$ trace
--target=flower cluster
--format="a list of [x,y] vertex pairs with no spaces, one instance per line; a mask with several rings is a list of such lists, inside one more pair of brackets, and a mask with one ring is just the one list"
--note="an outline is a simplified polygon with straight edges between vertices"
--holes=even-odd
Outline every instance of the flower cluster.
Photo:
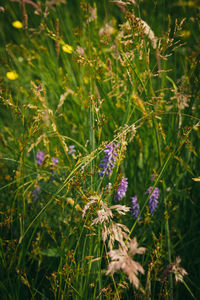
[[[54,164],[50,166],[50,170],[53,175],[56,175],[56,171],[54,170],[57,165],[59,161],[58,158],[52,157],[52,162]],[[55,179],[54,176],[50,176],[52,177],[49,179],[54,180]]]
[[[150,213],[153,217],[153,215],[158,205],[159,192],[159,188],[156,187],[153,191],[149,199],[148,205]],[[133,196],[135,197],[131,197],[132,202],[131,211],[131,215],[135,218],[137,218],[140,212],[140,205],[139,207],[137,196]],[[151,185],[146,192],[146,194],[150,194],[152,190],[153,187]]]
[[43,162],[45,157],[45,153],[41,151],[38,151],[36,155],[37,160],[36,161],[37,164],[41,166]]
[[117,190],[117,192],[114,198],[115,201],[120,201],[125,195],[128,187],[128,183],[127,178],[123,177],[121,180],[120,184]]
[[[149,199],[148,205],[150,213],[152,214],[150,215],[153,215],[156,208],[157,208],[158,204],[158,200],[157,200],[159,197],[159,188],[155,187],[155,188],[152,193]],[[146,192],[146,194],[150,194],[152,190],[153,187],[151,185],[151,188],[150,186]]]
[[[50,165],[50,171],[52,175],[52,176],[49,177],[51,181],[55,179],[56,172],[55,170],[59,161],[59,159],[55,157],[52,157],[52,163]],[[42,166],[43,163],[45,158],[45,153],[42,151],[38,151],[36,154],[36,163],[41,166]],[[34,200],[38,199],[39,195],[41,192],[41,190],[39,185],[37,185],[34,190],[33,189],[31,196],[32,194],[32,199]]]
[[112,173],[112,171],[115,165],[117,154],[116,150],[118,147],[119,146],[114,143],[115,142],[111,142],[110,144],[105,147],[104,153],[106,154],[103,160],[101,161],[100,166],[101,170],[100,171],[100,175],[101,177],[104,176],[105,173],[107,177],[108,176]]
[[59,160],[57,159],[59,158],[54,158],[53,156],[52,160],[53,166],[56,166],[57,165]]
[[131,204],[132,202],[131,209],[131,215],[135,218],[137,218],[140,212],[140,205],[139,207],[137,196],[133,196],[135,197],[131,197]]
[[75,147],[77,146],[74,145],[70,145],[69,148],[68,155],[71,155],[75,153],[76,151]]

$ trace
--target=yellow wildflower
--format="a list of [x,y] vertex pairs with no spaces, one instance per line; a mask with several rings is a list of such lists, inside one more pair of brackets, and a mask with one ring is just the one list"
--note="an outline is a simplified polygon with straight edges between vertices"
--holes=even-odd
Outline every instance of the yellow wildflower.
[[14,71],[9,71],[11,72],[7,72],[6,75],[9,80],[14,80],[18,78],[18,74]]
[[62,50],[67,53],[71,53],[70,54],[73,52],[73,48],[69,45],[68,44],[64,44],[62,47]]
[[23,23],[19,21],[14,21],[13,23],[12,21],[12,26],[18,29],[24,28],[23,27]]
[[84,76],[83,79],[84,83],[87,84],[89,83],[89,78],[86,76]]

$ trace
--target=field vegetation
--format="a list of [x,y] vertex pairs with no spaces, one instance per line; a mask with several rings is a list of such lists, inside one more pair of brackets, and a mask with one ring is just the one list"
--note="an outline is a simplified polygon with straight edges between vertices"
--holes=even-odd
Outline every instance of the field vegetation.
[[199,197],[200,193],[200,101],[199,81],[200,77],[200,8],[198,0],[187,1],[115,0],[88,1],[80,0],[2,0],[0,6],[0,126],[0,165],[1,169],[0,233],[0,296],[1,300],[54,299],[58,300],[73,299],[200,299],[200,259],[199,255],[200,239]]

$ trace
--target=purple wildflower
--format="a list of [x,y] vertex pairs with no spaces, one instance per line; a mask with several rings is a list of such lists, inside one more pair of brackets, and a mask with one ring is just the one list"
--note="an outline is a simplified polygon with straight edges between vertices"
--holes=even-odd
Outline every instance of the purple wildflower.
[[101,168],[100,172],[100,176],[104,176],[105,173],[107,177],[108,176],[111,174],[113,168],[114,168],[117,155],[117,152],[115,150],[118,146],[113,142],[111,143],[105,147],[106,149],[104,151],[105,155],[104,158],[100,163],[100,168]]
[[33,200],[36,200],[41,192],[40,187],[38,186],[36,186],[32,193],[32,196]]
[[140,207],[137,201],[138,201],[137,196],[131,197],[132,201],[130,202],[132,202],[131,211],[131,215],[135,218],[137,218],[140,212]]
[[76,151],[75,147],[77,146],[74,145],[70,145],[69,148],[68,155],[71,155],[75,153]]
[[114,198],[115,201],[120,201],[125,195],[128,187],[128,183],[127,178],[123,177],[121,180],[120,184],[117,190],[117,192]]
[[52,158],[53,166],[56,166],[57,165],[59,160],[57,159],[59,158],[53,158],[55,157]]
[[36,161],[37,164],[41,166],[43,162],[45,157],[45,153],[41,151],[38,151],[36,155],[37,160]]
[[49,178],[53,181],[55,178],[54,176],[56,175],[56,171],[54,171],[54,170],[57,165],[59,160],[57,159],[59,158],[54,158],[53,156],[52,161],[53,165],[50,166],[50,172],[54,175]]
[[[154,213],[154,212],[158,205],[158,201],[157,200],[159,197],[159,188],[155,187],[155,188],[152,193],[149,199],[149,203],[148,204],[149,210],[152,216]],[[153,187],[151,185],[151,188],[150,186],[146,192],[146,194],[150,194],[152,190]]]

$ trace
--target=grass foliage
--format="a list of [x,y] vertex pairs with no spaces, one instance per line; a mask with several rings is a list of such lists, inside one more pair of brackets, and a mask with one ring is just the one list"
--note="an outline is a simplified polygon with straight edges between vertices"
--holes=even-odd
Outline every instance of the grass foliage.
[[[200,136],[199,95],[199,39],[200,35],[199,18],[199,5],[197,0],[189,1],[119,1],[11,0],[2,0],[0,11],[1,62],[0,79],[0,122],[1,126],[0,137],[1,194],[0,209],[0,291],[1,299],[15,300],[34,299],[199,299],[200,289],[199,264],[200,233],[199,208],[200,179],[199,162]],[[149,202],[155,200],[155,191],[159,191],[158,203],[153,214]],[[131,200],[135,195],[139,209],[139,215]],[[125,182],[127,177],[128,187],[126,192]],[[106,169],[102,172],[102,163]]]

